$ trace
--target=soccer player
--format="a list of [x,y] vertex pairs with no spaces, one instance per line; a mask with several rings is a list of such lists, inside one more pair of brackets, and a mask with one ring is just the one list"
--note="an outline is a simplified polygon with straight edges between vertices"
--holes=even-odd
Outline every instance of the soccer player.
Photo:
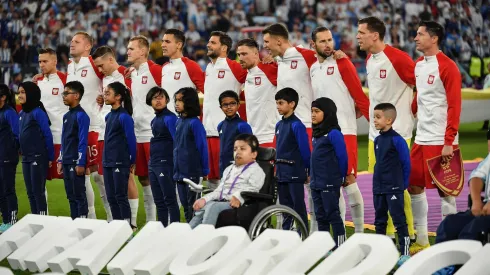
[[[124,83],[127,87],[131,87],[131,81],[124,77],[125,67],[118,64],[116,60],[115,54],[111,48],[107,46],[102,46],[97,48],[92,56],[96,65],[100,72],[104,74],[103,83],[104,91],[110,83],[117,82]],[[131,224],[135,229],[137,226],[137,216],[139,203],[138,190],[134,178],[134,173],[130,173],[128,185],[128,195],[131,212]],[[106,195],[103,178],[103,169],[102,165],[99,165],[98,173],[93,173],[94,179],[98,186],[99,190],[107,215],[107,219],[108,221],[112,220],[112,215],[109,203]],[[105,122],[105,118],[111,109],[110,105],[105,105],[102,96],[98,96],[98,100],[100,105],[104,104],[99,114],[101,129],[98,140],[99,151],[103,151],[104,146]],[[102,154],[99,154],[99,163],[102,163]]]
[[219,134],[217,130],[218,124],[226,118],[219,106],[219,95],[226,90],[231,90],[240,95],[242,85],[245,81],[247,71],[242,68],[238,63],[226,57],[232,48],[232,40],[225,32],[215,31],[211,33],[207,48],[208,50],[207,55],[211,60],[206,69],[206,74],[204,87],[203,116],[203,123],[206,130],[208,145],[209,160],[210,172],[208,176],[208,183],[212,189],[216,188],[219,183]]
[[63,94],[63,102],[69,107],[69,111],[62,117],[63,121],[60,155],[57,161],[57,170],[58,174],[63,174],[65,190],[69,202],[71,215],[71,219],[82,218],[86,218],[88,213],[87,200],[85,186],[85,166],[87,159],[86,153],[87,151],[87,139],[90,120],[86,113],[80,105],[80,102],[83,97],[84,91],[83,85],[77,81],[67,82]]
[[[415,224],[417,232],[417,241],[410,249],[411,253],[415,253],[429,246],[427,222],[428,204],[424,188],[432,189],[438,187],[432,183],[426,160],[441,155],[444,162],[448,162],[453,154],[453,149],[458,148],[458,132],[462,102],[461,97],[461,75],[456,64],[439,49],[444,40],[444,28],[436,22],[429,21],[420,23],[415,39],[417,50],[425,55],[417,60],[415,70],[417,91],[414,112],[418,111],[418,121],[415,142],[411,152],[411,158],[412,168],[410,178],[410,191]],[[455,197],[446,195],[438,189],[441,200],[441,210],[443,217],[457,212]]]
[[128,182],[130,172],[135,169],[136,155],[136,139],[133,119],[131,117],[133,111],[130,92],[128,88],[123,84],[119,82],[114,82],[108,85],[107,89],[104,93],[105,104],[111,105],[112,109],[106,118],[105,145],[103,153],[104,179],[105,186],[113,217],[116,220],[125,220],[133,227],[130,222],[131,216],[130,208],[128,200]]
[[[162,86],[167,92],[170,99],[173,99],[174,94],[180,89],[186,87],[192,87],[199,91],[204,92],[204,73],[198,64],[186,57],[183,57],[183,50],[185,46],[186,39],[184,33],[177,29],[167,29],[162,39],[162,46],[163,55],[170,58],[169,62],[163,65],[162,72],[162,78],[161,82]],[[176,113],[173,100],[169,100],[167,107],[169,111]]]
[[28,81],[20,84],[18,92],[18,100],[22,107],[22,110],[19,115],[19,139],[20,149],[22,156],[22,169],[28,197],[30,204],[32,214],[43,215],[47,215],[47,203],[45,193],[45,188],[47,172],[54,159],[54,149],[52,135],[49,126],[50,122],[43,104],[40,100],[41,96],[41,92],[38,86],[33,82]]
[[78,81],[82,83],[85,92],[80,104],[90,118],[90,122],[88,138],[88,155],[85,180],[88,206],[88,218],[95,219],[96,217],[94,204],[95,200],[93,188],[90,181],[90,173],[98,170],[98,154],[101,153],[98,147],[98,138],[100,127],[100,122],[98,118],[100,108],[96,101],[98,95],[102,94],[102,81],[103,75],[99,72],[92,59],[90,52],[94,43],[93,39],[87,32],[76,32],[72,39],[70,46],[70,51],[71,59],[67,68],[67,82]]
[[[375,17],[369,17],[359,20],[357,38],[360,48],[368,53],[366,65],[369,90],[369,99],[370,103],[369,114],[371,118],[374,116],[374,107],[380,103],[390,103],[395,106],[398,114],[397,119],[393,125],[393,129],[397,132],[410,144],[414,122],[414,118],[410,108],[413,97],[413,88],[415,84],[414,67],[415,65],[412,59],[404,52],[384,43],[384,37],[386,32],[386,28],[383,22],[379,19]],[[374,150],[374,140],[379,134],[375,127],[372,118],[370,121],[368,155],[368,171],[374,172],[375,159]],[[413,217],[411,209],[410,196],[407,191],[404,192],[405,212],[410,238],[414,239]],[[391,238],[395,238],[394,233],[395,229],[391,217],[388,221],[387,233]]]
[[246,99],[246,105],[247,121],[250,125],[254,134],[262,147],[275,147],[274,139],[275,131],[275,126],[280,117],[276,109],[275,95],[277,91],[277,64],[264,64],[260,62],[259,51],[259,47],[256,41],[250,38],[241,40],[237,44],[237,54],[241,66],[248,71],[244,86],[244,90]]
[[[334,41],[331,31],[325,27],[318,27],[312,33],[312,42],[317,55],[318,60],[311,66],[310,73],[314,96],[315,100],[322,97],[330,98],[336,105],[343,107],[337,110],[338,121],[344,138],[348,154],[348,164],[347,173],[343,187],[347,194],[356,233],[364,231],[364,201],[356,181],[357,173],[358,155],[357,150],[358,146],[357,141],[357,135],[356,110],[359,110],[369,122],[369,101],[367,97],[364,93],[354,65],[347,56],[343,55],[338,59],[335,58]],[[343,219],[345,219],[345,202],[343,196],[343,192],[340,192],[340,209]]]
[[144,205],[146,216],[146,221],[156,221],[156,209],[150,184],[148,177],[148,164],[150,157],[150,140],[152,136],[151,121],[155,116],[154,109],[146,104],[146,96],[150,89],[156,86],[161,86],[162,74],[162,67],[148,59],[149,51],[149,44],[148,39],[144,36],[138,35],[130,39],[127,50],[128,62],[131,66],[131,87],[134,111],[133,116],[135,127],[135,131],[137,142],[137,150],[135,174],[143,187]]
[[310,68],[317,59],[314,51],[297,47],[293,47],[288,39],[289,35],[287,28],[282,24],[277,23],[269,26],[262,31],[264,42],[264,48],[269,51],[272,56],[278,61],[277,88],[279,90],[286,88],[291,88],[298,92],[299,96],[299,104],[295,110],[295,114],[303,123],[307,129],[308,136],[311,144],[312,131],[311,126],[311,105],[313,98],[313,93],[310,75]]
[[[41,91],[41,100],[47,107],[46,111],[51,122],[50,129],[53,136],[55,155],[55,160],[58,160],[61,144],[61,134],[64,114],[68,111],[68,107],[64,105],[62,95],[66,81],[66,75],[56,69],[57,61],[56,51],[49,48],[42,48],[38,50],[39,56],[39,65],[42,73],[41,77],[37,79],[37,84]],[[49,169],[47,176],[47,180],[56,179],[63,179],[63,174],[58,174],[56,165],[52,165]]]

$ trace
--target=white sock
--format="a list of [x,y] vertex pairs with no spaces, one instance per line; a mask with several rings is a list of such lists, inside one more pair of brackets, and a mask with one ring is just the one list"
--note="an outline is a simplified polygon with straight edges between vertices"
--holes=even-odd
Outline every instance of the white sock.
[[351,214],[355,228],[355,233],[364,233],[364,201],[358,186],[356,182],[343,188],[346,191],[351,211]]
[[144,207],[145,208],[146,216],[146,222],[152,221],[156,221],[156,206],[154,203],[154,201],[152,193],[151,186],[143,186]]
[[87,200],[88,208],[88,213],[87,218],[92,219],[96,219],[95,206],[94,207],[95,199],[93,188],[91,184],[90,177],[90,175],[85,175],[85,183]]
[[339,204],[340,214],[345,226],[346,207],[345,199],[343,193],[343,188],[341,187],[340,191]]
[[49,210],[48,195],[47,188],[45,188],[45,192],[46,204],[47,215],[49,215]]
[[131,210],[131,225],[134,225],[132,226],[137,227],[137,218],[139,203],[139,198],[135,199],[129,199],[129,202]]
[[447,196],[445,197],[441,197],[441,207],[442,219],[445,219],[445,217],[451,214],[455,214],[457,213],[456,202],[455,197],[451,196]]
[[428,235],[428,222],[427,218],[428,212],[428,205],[426,193],[424,192],[420,194],[411,194],[411,202],[414,220],[415,227],[417,234],[417,238],[416,242],[420,245],[425,246],[429,244]]
[[314,206],[313,199],[312,199],[310,186],[308,183],[307,187],[308,195],[308,200],[310,219],[310,234],[311,234],[316,231],[318,231],[318,225],[315,214],[314,210]]
[[91,174],[94,180],[98,187],[101,199],[106,213],[108,223],[109,221],[110,223],[113,219],[111,210],[110,205],[108,201],[105,189],[104,181],[103,176],[101,176],[98,172],[94,172]]

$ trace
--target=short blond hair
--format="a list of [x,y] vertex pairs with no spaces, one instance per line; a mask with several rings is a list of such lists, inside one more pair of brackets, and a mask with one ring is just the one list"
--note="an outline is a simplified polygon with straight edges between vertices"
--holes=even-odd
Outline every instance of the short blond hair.
[[87,32],[81,31],[79,31],[75,33],[74,36],[78,35],[82,35],[89,43],[91,47],[92,46],[94,45],[94,40]]

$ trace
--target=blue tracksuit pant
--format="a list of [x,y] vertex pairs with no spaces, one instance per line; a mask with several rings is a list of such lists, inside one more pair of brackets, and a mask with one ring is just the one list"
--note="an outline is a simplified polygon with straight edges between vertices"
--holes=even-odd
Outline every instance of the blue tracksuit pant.
[[[297,212],[305,224],[308,229],[308,221],[306,207],[304,199],[304,183],[284,183],[280,182],[282,183],[278,183],[278,187],[279,203],[282,205],[288,206]],[[290,230],[292,223],[292,218],[288,215],[284,215],[283,226],[283,230]]]
[[12,224],[16,223],[18,208],[17,198],[15,188],[16,164],[7,164],[0,167],[0,208],[3,219],[3,223],[7,224],[8,223]]
[[72,219],[79,218],[86,218],[88,213],[88,207],[86,194],[85,179],[85,175],[79,176],[76,173],[76,165],[63,165],[63,176],[65,188],[70,207],[70,211]]
[[45,193],[45,188],[48,169],[48,160],[35,160],[37,161],[22,162],[23,175],[27,193],[30,204],[32,214],[47,215],[47,205]]
[[149,165],[149,179],[150,179],[153,196],[157,211],[158,219],[165,227],[168,225],[170,215],[170,223],[175,222],[180,222],[180,212],[177,200],[176,191],[176,185],[173,179],[173,167],[169,166],[153,166]]
[[410,242],[404,209],[404,195],[401,191],[401,193],[391,194],[374,194],[373,196],[375,212],[375,223],[374,221],[375,229],[377,234],[386,235],[386,231],[388,218],[388,210],[392,217],[393,222],[397,231],[400,253],[403,255],[409,255],[409,248]]
[[344,224],[340,215],[339,203],[340,191],[340,185],[338,189],[320,190],[311,189],[311,193],[314,206],[314,210],[316,217],[319,231],[325,231],[330,232],[330,226],[332,226],[333,233],[334,237],[334,241],[336,242],[336,247],[340,246],[345,240],[345,229]]
[[[197,198],[197,193],[190,190],[189,186],[188,184],[183,182],[184,181],[181,181],[177,182],[177,187],[179,198],[179,199],[184,210],[185,220],[186,218],[187,223],[189,223],[192,219],[194,214],[193,205]],[[198,183],[199,183],[199,179],[197,178],[190,178],[193,182]]]
[[129,167],[104,167],[104,184],[106,189],[106,193],[110,206],[112,215],[114,220],[126,220],[129,224],[131,219],[131,214],[130,207],[128,199],[128,183],[130,171]]

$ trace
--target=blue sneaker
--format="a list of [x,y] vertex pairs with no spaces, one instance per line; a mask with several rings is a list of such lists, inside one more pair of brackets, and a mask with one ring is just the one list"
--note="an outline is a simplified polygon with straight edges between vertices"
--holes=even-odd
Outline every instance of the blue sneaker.
[[8,230],[8,229],[12,227],[12,225],[10,224],[2,224],[3,227],[1,228],[2,232],[3,233]]
[[402,265],[408,260],[410,259],[410,256],[406,255],[402,255],[399,259],[397,263],[397,268],[398,268]]
[[443,268],[432,274],[433,275],[451,275],[455,273],[455,266],[449,266],[444,268]]

